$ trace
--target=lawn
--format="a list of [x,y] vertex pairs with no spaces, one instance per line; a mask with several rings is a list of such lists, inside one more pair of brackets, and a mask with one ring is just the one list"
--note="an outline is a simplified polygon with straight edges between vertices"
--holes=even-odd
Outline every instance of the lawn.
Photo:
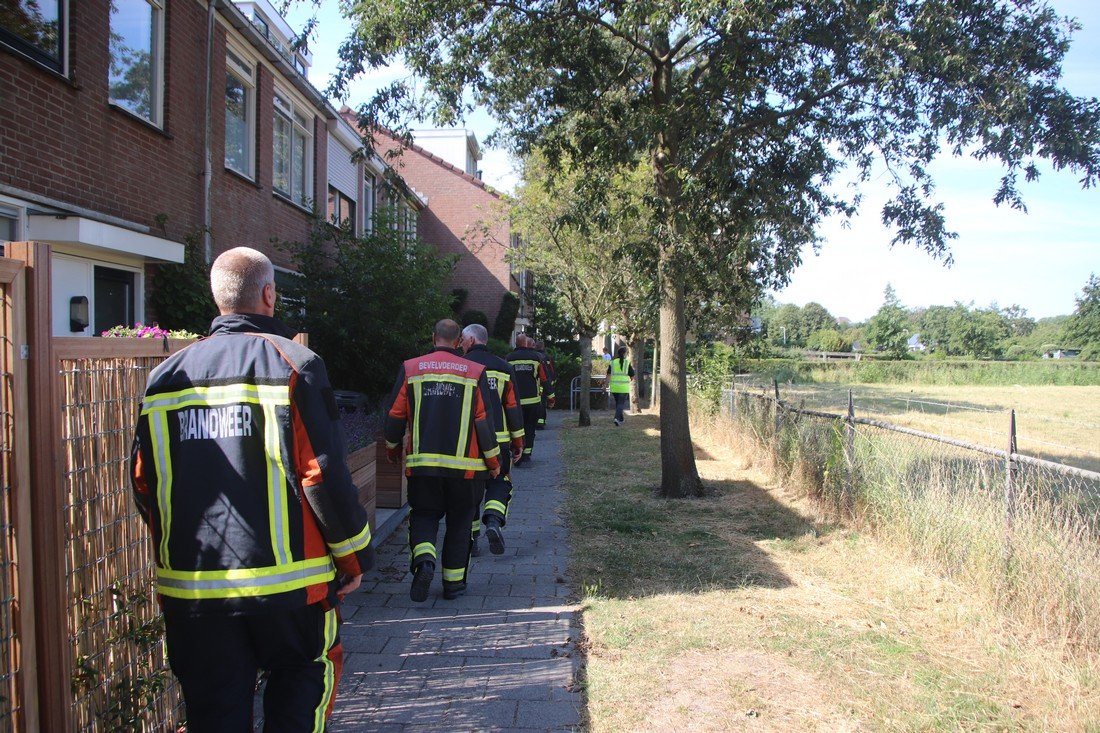
[[1011,623],[968,589],[933,574],[869,533],[833,523],[808,500],[768,480],[718,440],[697,439],[697,460],[708,489],[703,499],[668,501],[654,495],[660,472],[656,416],[631,416],[622,429],[598,418],[596,427],[563,429],[574,581],[583,592],[588,709],[592,731],[681,730],[1100,730],[1100,668],[1090,656],[1057,645]]

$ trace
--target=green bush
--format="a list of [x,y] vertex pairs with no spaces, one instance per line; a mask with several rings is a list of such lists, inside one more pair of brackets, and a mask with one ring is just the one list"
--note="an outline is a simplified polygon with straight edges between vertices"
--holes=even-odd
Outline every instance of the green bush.
[[475,309],[469,309],[462,314],[461,323],[464,327],[475,323],[483,326],[488,327],[488,320],[487,316],[483,311]]
[[1080,360],[983,361],[933,359],[897,361],[865,358],[859,361],[816,362],[792,359],[745,360],[740,365],[740,369],[768,379],[774,378],[781,382],[804,383],[822,382],[841,383],[894,383],[940,385],[1100,385],[1100,363]]
[[204,334],[208,333],[211,322],[218,314],[210,289],[209,268],[205,262],[201,250],[201,234],[197,233],[185,237],[185,259],[183,263],[159,265],[153,275],[150,303],[154,312],[156,324],[167,330],[179,330]]
[[520,299],[516,294],[509,291],[504,294],[491,334],[494,338],[506,341],[510,339],[515,326],[515,321],[519,311]]

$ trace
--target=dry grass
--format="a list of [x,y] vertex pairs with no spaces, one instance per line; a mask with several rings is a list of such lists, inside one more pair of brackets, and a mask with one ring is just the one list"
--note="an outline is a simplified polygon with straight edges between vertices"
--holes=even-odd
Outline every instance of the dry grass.
[[590,726],[593,731],[676,730],[1100,730],[1100,668],[1094,658],[1013,623],[965,584],[941,578],[910,559],[902,547],[866,532],[840,528],[800,493],[769,481],[773,465],[759,452],[740,452],[716,423],[696,423],[697,460],[709,492],[703,500],[667,501],[655,497],[660,461],[655,416],[629,419],[625,428],[601,427],[565,430],[574,574],[587,592],[584,622],[589,645],[587,671]]

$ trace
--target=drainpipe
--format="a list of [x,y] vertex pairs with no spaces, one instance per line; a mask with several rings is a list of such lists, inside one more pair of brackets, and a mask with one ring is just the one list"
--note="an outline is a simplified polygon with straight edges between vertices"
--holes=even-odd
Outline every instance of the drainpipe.
[[203,251],[205,264],[210,265],[212,261],[212,240],[211,236],[212,222],[211,192],[212,186],[212,163],[211,140],[212,114],[212,71],[215,19],[218,0],[209,0],[208,7],[207,30],[205,106],[204,137],[203,141],[204,151],[203,184]]

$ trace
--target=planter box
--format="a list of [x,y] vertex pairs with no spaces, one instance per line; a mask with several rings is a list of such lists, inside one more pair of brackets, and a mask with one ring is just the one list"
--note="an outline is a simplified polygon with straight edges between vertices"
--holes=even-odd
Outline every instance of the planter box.
[[395,509],[400,508],[407,503],[407,480],[405,475],[404,458],[400,465],[390,464],[386,455],[386,447],[384,439],[379,439],[376,443],[377,503],[377,507]]
[[376,506],[377,484],[376,468],[377,464],[376,453],[369,444],[348,454],[347,461],[352,480],[358,491],[359,502],[367,512],[370,526],[373,532],[376,528]]

